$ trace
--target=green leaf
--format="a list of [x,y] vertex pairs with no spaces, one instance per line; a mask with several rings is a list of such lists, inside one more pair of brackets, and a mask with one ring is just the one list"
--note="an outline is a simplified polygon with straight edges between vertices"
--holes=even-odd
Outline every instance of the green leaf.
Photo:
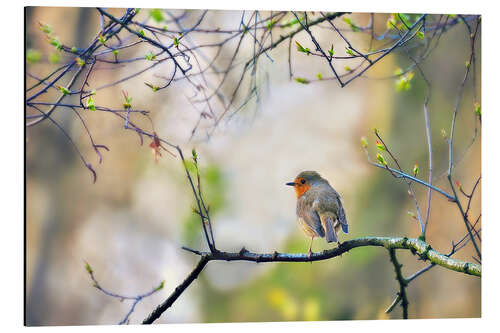
[[152,89],[154,93],[155,92],[159,90],[159,87],[146,82],[144,82],[145,84],[146,85]]
[[75,60],[76,61],[78,66],[81,67],[83,67],[85,65],[85,61],[79,57],[75,58]]
[[117,49],[113,49],[112,53],[114,54],[112,55],[116,55],[114,56],[118,55],[118,51],[119,52]]
[[145,55],[145,59],[151,61],[152,61],[156,59],[156,55],[154,55],[151,51]]
[[71,48],[71,52],[76,53],[77,52],[77,48],[74,46]]
[[377,153],[376,157],[377,159],[382,165],[387,166],[387,163],[384,158],[381,154]]
[[401,77],[397,80],[396,81],[396,89],[398,92],[403,91],[408,91],[411,87],[411,83],[410,83],[414,76],[414,72],[412,71],[410,71],[405,74],[400,76]]
[[68,95],[70,94],[70,90],[69,90],[65,87],[61,86],[57,86],[57,87],[64,95]]
[[481,110],[481,106],[478,102],[474,102],[474,109],[476,114],[480,116],[482,115]]
[[32,64],[39,62],[42,58],[42,54],[39,50],[33,49],[28,49],[26,52],[26,59],[27,63]]
[[105,45],[105,42],[106,40],[102,34],[101,33],[98,37],[99,42],[103,45]]
[[297,50],[300,52],[306,53],[308,55],[310,54],[310,50],[309,48],[305,48],[297,41],[295,41],[295,42],[297,46]]
[[302,84],[308,84],[310,83],[307,79],[299,77],[295,78],[295,81]]
[[376,140],[376,145],[379,151],[385,151],[386,149],[385,145],[383,144],[378,140]]
[[61,60],[61,56],[60,54],[56,52],[51,52],[53,53],[49,54],[49,62],[52,64],[58,64]]
[[352,49],[348,47],[346,47],[346,52],[348,55],[355,56],[355,55]]
[[334,54],[333,45],[332,43],[330,50],[329,48],[328,52],[330,55],[331,56],[335,55]]
[[317,76],[318,80],[322,80],[323,78],[322,74],[320,73],[319,73],[315,76]]
[[89,96],[87,100],[87,105],[86,105],[88,109],[90,109],[92,111],[96,111],[95,104],[95,102],[92,96]]
[[271,30],[274,26],[276,23],[277,22],[273,19],[267,23],[266,26],[268,30]]
[[145,37],[145,31],[142,29],[140,29],[139,32],[140,35],[144,37]]
[[358,26],[354,23],[350,17],[345,17],[344,16],[343,21],[349,25],[352,30],[352,31],[357,32],[361,31],[360,30],[359,26]]
[[162,22],[164,20],[162,10],[160,9],[156,8],[154,9],[150,9],[149,13],[152,18],[158,23]]
[[52,33],[52,29],[49,25],[41,23],[42,22],[38,22],[40,26],[40,30],[45,33],[47,34],[51,34]]
[[85,268],[89,274],[92,274],[93,273],[93,269],[92,268],[88,263],[88,262],[85,261]]
[[423,32],[422,31],[418,31],[416,35],[419,39],[424,39],[425,36]]
[[174,37],[174,42],[173,40],[174,46],[178,48],[179,44],[179,41],[177,37]]
[[413,170],[414,177],[415,176],[417,176],[419,172],[419,167],[418,163],[415,163]]

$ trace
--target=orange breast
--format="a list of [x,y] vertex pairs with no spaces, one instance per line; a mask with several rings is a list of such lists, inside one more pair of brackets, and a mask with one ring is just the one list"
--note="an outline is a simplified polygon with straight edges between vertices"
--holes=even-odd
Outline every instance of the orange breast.
[[310,189],[310,185],[306,183],[307,184],[302,184],[298,183],[294,188],[298,199],[300,197]]

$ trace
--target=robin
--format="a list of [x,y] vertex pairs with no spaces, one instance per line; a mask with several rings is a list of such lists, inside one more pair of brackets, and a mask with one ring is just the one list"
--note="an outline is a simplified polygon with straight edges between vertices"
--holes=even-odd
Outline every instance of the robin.
[[323,178],[315,171],[303,171],[297,176],[293,182],[286,183],[286,185],[293,186],[295,190],[297,198],[297,204],[296,211],[299,222],[305,234],[311,237],[311,241],[308,253],[310,258],[312,254],[312,244],[315,237],[326,237],[327,243],[336,242],[340,245],[338,238],[338,232],[341,227],[344,233],[348,234],[348,225],[339,194],[332,188],[327,180]]

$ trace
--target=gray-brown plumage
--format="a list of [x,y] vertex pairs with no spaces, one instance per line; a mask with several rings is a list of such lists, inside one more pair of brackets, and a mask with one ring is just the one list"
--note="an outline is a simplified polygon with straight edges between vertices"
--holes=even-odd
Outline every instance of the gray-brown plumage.
[[327,180],[323,178],[315,171],[303,171],[296,177],[294,181],[285,185],[294,186],[297,197],[297,205],[296,210],[299,223],[304,231],[311,239],[309,250],[309,255],[312,254],[311,248],[314,237],[325,237],[327,242],[336,242],[340,243],[338,239],[338,233],[341,228],[344,233],[348,233],[348,225],[345,214],[339,194],[331,187]]

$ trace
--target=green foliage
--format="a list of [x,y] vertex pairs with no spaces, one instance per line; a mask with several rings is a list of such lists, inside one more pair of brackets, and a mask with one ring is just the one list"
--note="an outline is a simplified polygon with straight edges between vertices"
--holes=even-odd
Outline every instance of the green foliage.
[[87,98],[87,100],[86,107],[92,111],[96,111],[95,104],[95,102],[92,96],[92,95]]
[[309,84],[310,82],[310,81],[306,79],[301,77],[297,77],[296,79],[295,77],[295,81],[302,84]]
[[412,80],[414,76],[414,72],[412,71],[410,71],[405,74],[400,76],[400,77],[396,82],[396,89],[398,92],[403,91],[408,91],[411,87],[411,80]]
[[151,9],[149,10],[149,14],[151,18],[158,23],[162,22],[164,20],[163,15],[163,13],[161,9],[155,8],[156,9]]
[[354,23],[350,17],[345,16],[344,18],[343,16],[343,21],[350,26],[351,30],[355,32],[359,32],[360,30],[359,26]]
[[277,21],[273,19],[269,21],[266,25],[267,29],[270,30],[272,29],[277,22],[275,22]]
[[178,48],[179,44],[179,41],[177,37],[174,37],[174,38],[173,42],[175,47]]
[[152,61],[156,59],[156,55],[154,55],[151,51],[145,55],[145,59],[151,61]]
[[481,110],[481,106],[478,102],[474,102],[474,110],[476,114],[480,116],[482,115]]
[[85,65],[85,61],[79,57],[78,57],[76,58],[75,59],[75,60],[77,64],[79,67],[83,67]]
[[348,47],[346,47],[346,53],[351,56],[355,56],[355,55],[352,49]]
[[321,73],[317,73],[317,75],[316,75],[318,80],[322,80],[323,78],[322,74]]
[[[288,27],[292,27],[294,25],[298,24],[299,22],[296,18],[294,18],[290,20],[283,23],[282,26],[283,28]],[[300,23],[301,21],[302,22],[304,18],[303,17],[301,18],[300,19]]]
[[330,50],[329,48],[328,53],[331,54],[329,55],[333,57],[334,54],[333,45],[332,43]]
[[64,94],[64,95],[68,95],[70,94],[70,90],[65,87],[61,86],[57,86],[58,90]]
[[297,48],[298,51],[304,53],[306,53],[308,55],[310,54],[310,50],[309,48],[305,48],[297,41],[295,41]]
[[33,49],[28,49],[26,52],[26,62],[29,64],[33,64],[39,62],[42,58],[43,55],[42,54],[39,50]]

